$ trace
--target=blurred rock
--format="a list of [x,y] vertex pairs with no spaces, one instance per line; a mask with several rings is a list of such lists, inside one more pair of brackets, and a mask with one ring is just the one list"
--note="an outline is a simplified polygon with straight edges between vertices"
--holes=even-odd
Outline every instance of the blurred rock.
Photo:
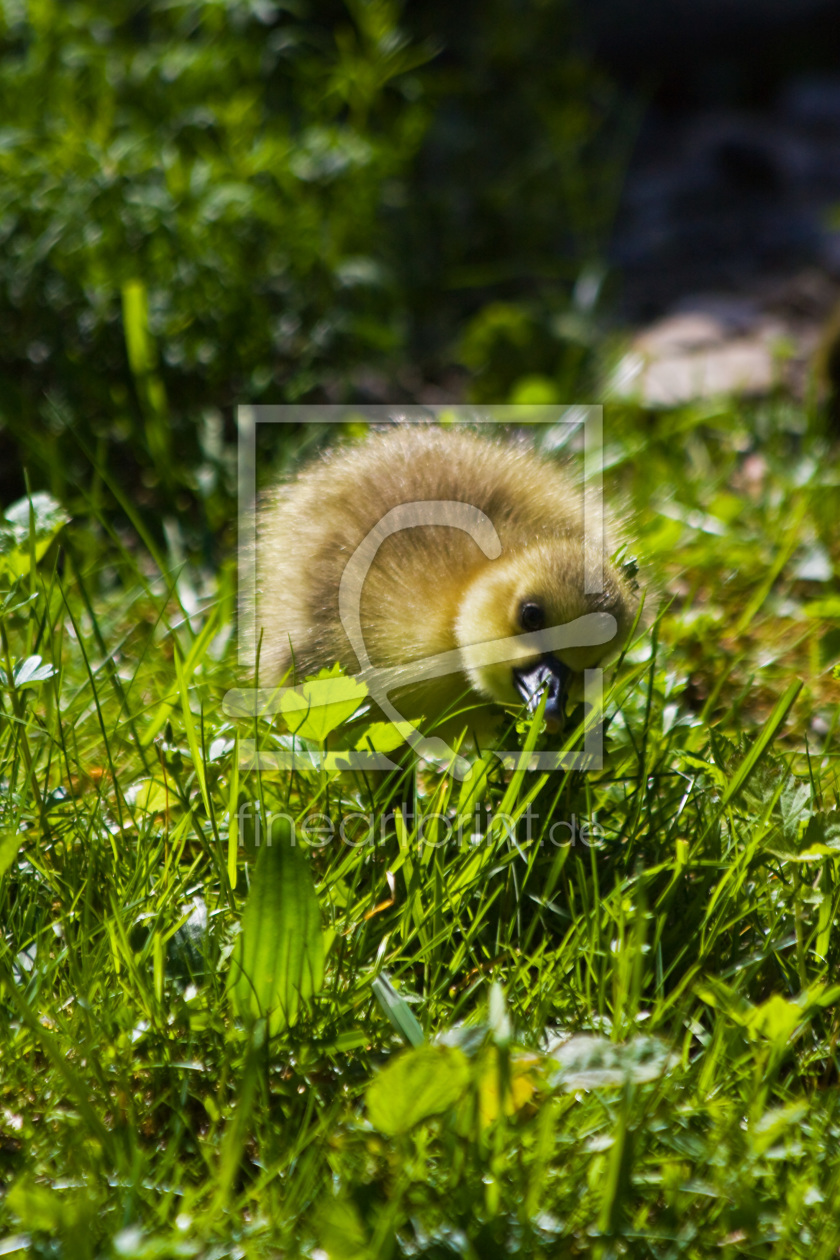
[[[762,332],[752,337],[740,337],[727,341],[725,328],[718,324],[716,337],[707,339],[700,345],[677,346],[673,341],[672,320],[665,319],[638,338],[634,348],[622,359],[614,381],[615,392],[620,396],[635,399],[652,408],[681,405],[697,398],[738,394],[755,395],[769,392],[782,376],[774,351],[772,337]],[[687,317],[675,317],[682,322]]]
[[680,405],[698,398],[733,395],[758,396],[781,386],[800,396],[805,392],[810,366],[840,298],[840,284],[817,272],[805,272],[784,283],[764,283],[750,298],[719,294],[685,296],[673,312],[637,332],[613,375],[610,388],[614,396],[636,400],[652,408]]

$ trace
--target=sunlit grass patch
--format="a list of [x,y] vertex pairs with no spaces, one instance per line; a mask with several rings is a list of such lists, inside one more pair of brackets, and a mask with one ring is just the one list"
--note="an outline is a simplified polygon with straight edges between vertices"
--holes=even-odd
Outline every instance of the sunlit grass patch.
[[[230,571],[209,580],[68,525],[34,561],[28,508],[16,566],[3,573],[0,756],[0,1037],[0,1246],[47,1257],[265,1255],[323,1250],[330,1256],[441,1255],[834,1255],[838,1238],[837,916],[840,887],[833,626],[837,556],[830,449],[769,411],[683,415],[679,446],[663,418],[615,417],[611,475],[636,539],[649,610],[606,690],[606,764],[591,773],[512,771],[488,748],[464,783],[439,766],[357,777],[318,764],[334,733],[359,744],[351,713],[230,715],[223,698],[236,685]],[[293,771],[249,769],[243,744],[297,752]],[[524,723],[516,738],[543,746],[539,718]]]

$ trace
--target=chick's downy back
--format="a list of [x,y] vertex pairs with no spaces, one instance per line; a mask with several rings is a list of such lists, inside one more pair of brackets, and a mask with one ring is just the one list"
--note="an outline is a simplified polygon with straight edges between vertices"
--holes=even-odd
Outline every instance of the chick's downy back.
[[[351,674],[361,667],[339,617],[339,590],[345,567],[363,541],[391,510],[412,503],[457,503],[479,509],[493,524],[504,555],[544,539],[583,537],[583,492],[558,467],[523,444],[482,437],[466,429],[402,425],[383,432],[375,432],[358,445],[335,448],[271,494],[261,512],[258,530],[258,634],[262,633],[260,675],[274,683],[293,669],[298,680],[338,661]],[[361,589],[361,624],[372,665],[382,667],[396,666],[455,648],[454,628],[459,601],[469,580],[489,560],[475,540],[463,528],[425,524],[393,531],[378,547]]]

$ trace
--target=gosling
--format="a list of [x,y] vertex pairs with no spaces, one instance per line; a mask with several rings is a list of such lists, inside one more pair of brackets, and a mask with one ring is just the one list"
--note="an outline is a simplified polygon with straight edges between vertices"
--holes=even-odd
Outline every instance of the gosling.
[[291,685],[337,662],[349,673],[379,680],[370,694],[392,721],[404,716],[452,730],[453,715],[477,736],[492,738],[507,710],[527,704],[533,711],[545,696],[544,718],[549,729],[561,727],[571,683],[620,649],[630,632],[637,606],[633,583],[607,558],[599,539],[585,545],[583,493],[557,465],[523,444],[484,437],[469,429],[403,424],[370,434],[358,444],[334,449],[269,495],[258,522],[258,595],[256,615],[261,681]]

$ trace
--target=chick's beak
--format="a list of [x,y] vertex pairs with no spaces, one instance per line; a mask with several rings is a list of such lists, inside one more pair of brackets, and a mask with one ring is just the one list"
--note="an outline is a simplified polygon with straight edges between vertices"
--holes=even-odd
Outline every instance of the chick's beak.
[[549,731],[557,730],[562,726],[565,714],[565,705],[569,681],[572,671],[553,655],[546,653],[535,665],[522,669],[513,669],[514,685],[531,711],[536,711],[544,690],[547,690],[544,718]]

